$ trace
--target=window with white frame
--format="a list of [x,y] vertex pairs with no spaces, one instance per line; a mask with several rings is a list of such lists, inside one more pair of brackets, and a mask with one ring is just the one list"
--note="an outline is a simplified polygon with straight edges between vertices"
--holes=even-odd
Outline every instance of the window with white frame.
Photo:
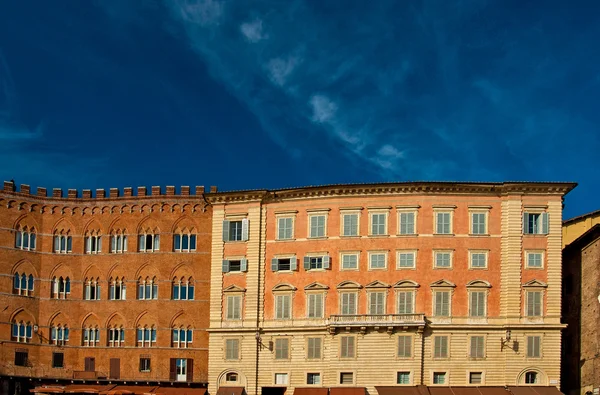
[[526,316],[531,317],[542,317],[542,304],[543,292],[540,290],[526,290]]
[[245,218],[237,220],[223,220],[223,241],[227,242],[238,241],[247,241],[249,237],[249,220]]
[[11,340],[18,342],[27,343],[31,342],[33,325],[29,322],[25,322],[21,320],[22,321],[13,321],[12,326],[12,333]]
[[318,238],[326,236],[326,215],[322,214],[309,215],[309,238]]
[[174,251],[177,252],[195,252],[196,250],[197,235],[189,231],[181,231],[173,235]]
[[342,236],[359,236],[359,213],[343,213],[342,216]]
[[271,268],[273,272],[282,271],[294,271],[298,270],[297,259],[295,256],[290,257],[278,257],[272,258],[271,263]]
[[305,271],[320,269],[330,269],[330,257],[327,255],[312,255],[310,256],[305,256],[303,262],[303,266]]
[[160,250],[160,235],[158,230],[153,230],[148,229],[138,235],[138,252],[155,252]]
[[195,292],[194,281],[192,277],[186,278],[184,277],[178,278],[177,277],[173,279],[172,286],[172,300],[194,300]]
[[487,290],[469,290],[469,316],[476,318],[482,318],[486,316],[486,312],[487,310],[486,306],[487,302]]
[[83,327],[82,332],[82,345],[86,347],[94,347],[98,346],[100,339],[100,329],[96,326],[91,326],[87,327]]
[[396,295],[397,301],[397,314],[414,314],[414,290],[402,290],[397,292],[397,297]]
[[238,360],[239,358],[239,339],[226,339],[225,344],[225,359],[228,360]]
[[541,336],[527,336],[527,357],[530,358],[540,358],[541,356]]
[[412,235],[416,234],[416,212],[407,212],[401,211],[403,212],[399,212],[399,234],[404,235]]
[[435,211],[435,234],[452,234],[452,212],[443,211],[443,212],[439,211]]
[[69,328],[65,325],[60,324],[56,325],[52,325],[50,329],[50,343],[57,345],[64,345],[68,342],[69,338]]
[[340,308],[340,315],[357,315],[357,296],[358,296],[357,292],[342,292],[338,295],[340,295],[340,301],[341,299]]
[[387,254],[383,252],[370,252],[369,255],[369,268],[372,269],[385,269],[386,267],[386,260]]
[[152,277],[146,276],[148,277],[142,278],[143,277],[138,278],[137,285],[137,300],[154,300],[158,299],[158,281],[156,277]]
[[97,230],[93,230],[95,231],[90,231],[86,232],[84,239],[85,251],[86,254],[96,254],[102,252],[102,240],[101,236]]
[[469,256],[470,254],[470,267],[474,269],[483,269],[487,268],[487,261],[488,253],[485,251],[470,251]]
[[323,318],[324,295],[325,294],[321,292],[315,293],[317,292],[312,292],[307,294],[307,318]]
[[397,256],[397,269],[414,269],[416,266],[416,251],[398,251]]
[[113,278],[111,277],[109,281],[109,300],[126,300],[126,285],[124,277],[118,278],[119,277]]
[[447,290],[435,290],[434,293],[434,316],[439,317],[450,317],[451,314],[450,309],[450,305],[451,291]]
[[351,253],[346,253],[341,255],[341,262],[342,260],[341,268],[344,270],[354,270],[358,269],[358,254],[354,253],[350,254]]
[[100,300],[100,292],[101,288],[99,278],[86,278],[84,281],[84,300]]
[[108,334],[108,347],[123,347],[125,340],[125,329],[121,326],[115,326],[107,328]]
[[172,328],[172,348],[189,348],[193,341],[193,329],[189,326],[187,327],[181,326],[176,328]]
[[433,357],[436,358],[448,358],[448,347],[449,341],[448,336],[434,336],[434,353]]
[[53,249],[54,253],[72,253],[72,237],[69,231],[62,230],[55,232],[54,237],[54,242]]
[[145,326],[137,328],[137,347],[151,347],[156,345],[156,327],[152,326],[145,325]]
[[111,253],[120,253],[127,252],[127,237],[126,230],[116,229],[111,232]]
[[317,385],[321,384],[321,374],[319,373],[307,373],[307,384],[310,385]]
[[340,358],[355,358],[356,354],[356,336],[340,336]]
[[36,250],[36,231],[34,227],[22,226],[24,227],[18,226],[15,232],[15,248],[25,250]]
[[470,339],[469,358],[480,359],[485,357],[485,340],[484,336],[471,336]]
[[243,257],[239,259],[227,259],[222,261],[222,271],[223,273],[247,272],[248,268],[248,263],[247,259]]
[[242,295],[228,295],[226,298],[226,320],[241,320],[242,304]]
[[433,372],[433,375],[432,380],[433,384],[446,384],[447,381],[446,376],[447,378],[447,373],[445,372]]
[[435,251],[434,254],[434,267],[437,268],[451,268],[452,266],[452,252],[448,251]]
[[275,319],[291,319],[291,300],[292,294],[275,294]]
[[368,292],[369,310],[368,314],[373,315],[381,315],[385,314],[385,303],[386,291],[378,291],[376,292]]
[[370,229],[371,231],[370,235],[375,236],[383,235],[387,235],[387,213],[371,213],[370,216],[371,221],[371,225]]
[[543,252],[539,251],[528,251],[527,253],[526,251],[527,263],[527,268],[543,268],[544,258],[543,260],[544,255]]
[[483,372],[469,372],[469,384],[482,384],[483,382]]
[[276,338],[275,341],[275,359],[289,359],[289,339],[287,338]]
[[294,217],[277,217],[277,240],[289,240],[293,238],[293,233]]
[[69,296],[71,287],[71,282],[69,277],[63,278],[62,276],[58,277],[52,277],[51,298],[54,299],[65,299]]
[[409,384],[411,383],[410,378],[410,372],[402,371],[404,372],[397,372],[397,378],[396,383],[399,384]]
[[471,219],[471,234],[476,235],[484,235],[488,233],[487,228],[487,212],[479,212],[475,211],[470,213]]
[[274,378],[275,385],[287,385],[288,383],[288,373],[275,373]]
[[318,337],[310,337],[308,338],[307,339],[307,359],[321,359],[322,342],[322,338]]
[[17,295],[28,296],[33,296],[34,288],[34,278],[32,274],[27,275],[26,273],[21,273],[15,272],[13,279],[14,279],[13,284],[13,293]]
[[549,234],[549,217],[548,213],[544,212],[537,213],[533,212],[525,212],[523,215],[523,234]]
[[398,336],[398,343],[397,356],[400,358],[410,358],[412,355],[412,344],[413,340],[411,335],[402,335]]

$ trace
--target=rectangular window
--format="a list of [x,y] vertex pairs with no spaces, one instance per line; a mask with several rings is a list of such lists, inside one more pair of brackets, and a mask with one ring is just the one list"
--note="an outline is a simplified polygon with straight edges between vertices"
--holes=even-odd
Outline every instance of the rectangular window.
[[484,252],[471,252],[470,255],[470,263],[471,268],[475,268],[479,269],[483,268],[487,268],[487,254]]
[[239,359],[239,339],[226,339],[226,348],[225,359],[230,360],[235,360]]
[[434,312],[434,316],[443,317],[450,317],[450,291],[435,291],[434,294],[435,299]]
[[385,292],[368,292],[369,304],[369,315],[381,315],[385,314]]
[[357,297],[357,293],[353,292],[345,292],[340,294],[341,302],[341,315],[357,315],[357,302],[356,304]]
[[242,295],[233,295],[231,296],[227,296],[227,316],[226,316],[228,320],[237,320],[241,319],[241,309]]
[[289,359],[289,339],[287,338],[279,338],[275,340],[275,359]]
[[482,384],[483,373],[481,372],[470,372],[469,375],[469,384]]
[[358,214],[344,214],[342,216],[343,220],[343,224],[342,235],[345,236],[358,236]]
[[369,268],[372,269],[385,269],[386,267],[386,254],[384,253],[370,253],[369,256]]
[[321,377],[320,373],[307,373],[307,384],[310,385],[317,385],[321,384]]
[[398,337],[398,349],[397,356],[401,358],[408,358],[412,356],[412,336],[406,335],[402,335]]
[[174,248],[174,252],[192,252],[196,251],[196,235],[192,234],[174,234],[173,238]]
[[346,269],[350,270],[354,269],[358,269],[358,254],[343,254],[342,257],[342,269]]
[[139,364],[139,371],[142,372],[150,372],[151,370],[151,358],[149,357],[140,357]]
[[447,358],[448,356],[448,337],[446,336],[435,336],[434,339],[434,358]]
[[278,385],[287,385],[288,383],[288,374],[286,373],[275,373],[275,384]]
[[308,301],[307,316],[309,318],[323,318],[323,293],[311,293],[306,296]]
[[543,266],[543,253],[539,252],[527,252],[527,267],[530,268],[542,268]]
[[470,291],[469,294],[470,295],[469,300],[469,317],[485,317],[486,313],[486,301],[487,291]]
[[111,253],[122,253],[127,251],[127,236],[125,235],[120,234],[116,234],[111,236]]
[[484,358],[485,353],[484,344],[484,336],[471,336],[470,341],[470,347],[469,356],[472,358]]
[[527,339],[527,357],[530,358],[540,358],[541,356],[541,337],[539,336],[528,336]]
[[446,382],[446,372],[434,372],[433,375],[433,384],[445,384]]
[[353,372],[341,372],[340,375],[340,384],[349,385],[349,384],[353,384]]
[[322,339],[317,337],[318,338],[308,338],[307,343],[307,358],[310,359],[320,359],[321,357],[321,347]]
[[397,372],[397,384],[410,384],[410,372]]
[[241,272],[242,270],[242,260],[229,260],[228,263],[228,272]]
[[63,368],[64,366],[64,354],[59,352],[53,352],[52,357],[52,367],[55,368]]
[[487,234],[487,230],[486,221],[487,213],[480,213],[472,212],[471,215],[471,230],[472,234],[478,235],[482,235]]
[[397,314],[414,314],[414,291],[399,291],[397,294]]
[[304,269],[307,270],[323,269],[324,267],[324,257],[322,256],[313,256],[311,257],[308,256],[304,257]]
[[290,258],[272,258],[271,263],[271,268],[273,272],[280,271],[293,271],[297,270],[297,257],[292,257]]
[[436,252],[434,253],[435,261],[435,268],[451,268],[452,264],[452,254],[449,252]]
[[451,227],[451,212],[435,212],[436,218],[436,234],[452,234]]
[[341,344],[340,349],[340,357],[343,358],[354,358],[355,356],[355,337],[353,336],[341,336],[340,341]]
[[549,230],[549,217],[548,213],[529,213],[525,212],[523,215],[523,234],[548,234]]
[[27,366],[28,364],[28,352],[24,350],[18,350],[16,351],[15,352],[15,356],[14,365],[19,366]]
[[234,220],[227,220],[223,221],[223,241],[248,241],[249,223],[248,219]]
[[291,319],[291,295],[286,294],[284,295],[276,295],[276,309],[275,313],[276,319]]
[[100,253],[101,251],[101,236],[86,236],[84,239],[85,249],[85,253],[88,254],[93,254]]
[[526,295],[527,297],[526,316],[531,317],[542,317],[542,291],[527,291]]
[[386,230],[386,226],[387,214],[385,213],[375,213],[371,215],[371,235],[385,235],[387,234]]
[[279,217],[278,220],[278,230],[277,234],[278,236],[278,240],[285,240],[292,239],[293,235],[293,217]]
[[398,252],[398,255],[397,268],[401,269],[410,268],[415,268],[416,254],[417,253],[410,251],[412,252]]
[[400,212],[400,234],[405,235],[415,234],[415,212]]
[[309,237],[314,238],[325,237],[325,223],[326,215],[313,215],[309,217],[310,221],[310,228]]

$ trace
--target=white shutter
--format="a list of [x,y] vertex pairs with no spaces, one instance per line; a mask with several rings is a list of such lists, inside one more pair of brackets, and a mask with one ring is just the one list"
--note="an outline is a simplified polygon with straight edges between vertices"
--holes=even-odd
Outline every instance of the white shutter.
[[324,257],[323,255],[323,268],[326,269],[330,269],[330,257],[329,255],[325,255]]
[[246,258],[242,258],[240,262],[240,270],[243,272],[247,272],[248,270],[248,262]]
[[297,270],[297,260],[296,256],[294,256],[290,258],[290,270],[295,271]]
[[242,241],[247,241],[249,238],[249,220],[247,219],[242,219]]

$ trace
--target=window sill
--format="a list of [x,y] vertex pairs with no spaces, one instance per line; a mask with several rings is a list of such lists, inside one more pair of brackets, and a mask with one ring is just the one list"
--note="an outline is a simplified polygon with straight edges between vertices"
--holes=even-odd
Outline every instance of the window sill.
[[319,268],[317,269],[305,269],[306,272],[325,272],[329,269]]
[[242,275],[246,274],[246,272],[240,271],[231,271],[223,273],[225,275]]
[[524,233],[523,236],[526,237],[540,238],[544,238],[548,236],[548,234],[538,234]]
[[413,233],[409,234],[396,234],[397,237],[416,237],[419,235],[416,233]]
[[525,269],[528,270],[543,270],[546,269],[542,266],[543,267],[534,267],[526,266]]
[[328,239],[328,236],[322,236],[314,237],[308,236],[307,239],[310,240],[324,240]]
[[453,233],[433,233],[433,236],[439,237],[442,236],[453,237],[456,235]]
[[469,267],[469,270],[488,270],[488,269],[487,265],[486,267]]
[[406,267],[396,267],[396,270],[416,270],[416,266],[409,267],[405,266]]
[[340,271],[359,271],[359,268],[340,268]]
[[387,267],[377,268],[371,268],[371,267],[367,270],[372,271],[383,271],[387,270]]
[[294,238],[289,238],[285,239],[275,239],[276,242],[291,242],[297,240]]
[[295,272],[297,271],[291,270],[279,270],[271,273],[275,273],[290,274],[296,273]]
[[443,267],[435,266],[434,266],[433,269],[436,270],[452,270],[452,266],[446,266],[448,267],[444,266]]
[[245,243],[248,241],[246,240],[230,240],[228,241],[224,241],[225,244],[240,244]]
[[340,235],[340,238],[345,239],[360,239],[361,237],[361,235]]
[[389,234],[377,235],[370,234],[369,236],[368,234],[368,237],[373,238],[389,238],[390,236]]
[[481,234],[474,234],[470,233],[469,236],[472,237],[489,237],[490,235],[489,233]]

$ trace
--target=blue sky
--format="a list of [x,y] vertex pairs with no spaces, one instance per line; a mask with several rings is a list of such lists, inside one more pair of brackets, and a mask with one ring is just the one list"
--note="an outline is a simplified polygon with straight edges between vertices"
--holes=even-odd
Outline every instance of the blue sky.
[[236,0],[47,1],[6,1],[0,13],[0,177],[35,186],[90,189],[145,185],[218,185],[221,190],[298,186],[331,183],[430,180],[477,181],[531,180],[575,181],[580,184],[566,199],[565,218],[599,209],[600,93],[600,5],[598,1],[533,1],[464,1]]

